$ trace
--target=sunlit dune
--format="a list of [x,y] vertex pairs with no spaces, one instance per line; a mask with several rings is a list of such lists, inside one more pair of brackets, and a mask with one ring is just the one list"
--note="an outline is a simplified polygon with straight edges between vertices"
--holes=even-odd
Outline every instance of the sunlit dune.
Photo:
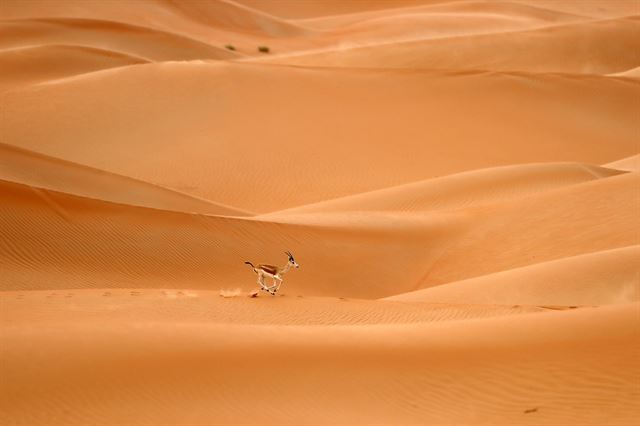
[[273,213],[277,215],[301,213],[343,211],[422,211],[449,210],[466,207],[492,204],[510,199],[524,198],[537,193],[607,177],[614,176],[624,172],[612,169],[620,162],[610,163],[611,169],[580,164],[560,163],[527,164],[475,170],[383,189],[330,200]]
[[618,77],[639,78],[640,78],[640,67],[636,67],[634,68],[616,73],[610,74],[611,76]]
[[611,168],[626,171],[640,172],[640,154],[638,154],[633,156],[626,158],[621,159],[607,164],[606,166]]
[[[411,69],[521,71],[544,73],[607,74],[620,72],[639,65],[640,56],[640,15],[609,20],[580,22],[546,28],[520,31],[507,31],[491,34],[479,34],[431,39],[423,39],[359,46],[345,49],[286,55],[266,60],[277,63],[296,65],[365,68],[373,67]],[[583,50],[571,49],[577,43],[583,43],[587,48]]]
[[[269,65],[193,61],[155,63],[109,69],[32,86],[0,95],[4,108],[0,132],[15,146],[148,182],[246,210],[262,213],[480,168],[535,162],[577,161],[589,164],[601,164],[637,153],[637,110],[640,106],[640,85],[631,79],[550,75],[352,70],[303,69]],[[45,100],[51,98],[77,106],[57,115],[58,105]],[[38,118],[39,126],[17,126],[23,116]],[[256,140],[273,156],[268,163],[264,161],[264,148],[255,148]],[[92,149],[75,149],[84,140],[92,140]],[[578,116],[599,126],[585,126]],[[459,115],[464,114],[465,126],[459,124]],[[340,96],[326,96],[339,88]],[[140,125],[152,121],[154,126]]]
[[640,8],[634,0],[209,0],[205,1],[6,0],[0,4],[0,422],[4,425],[518,425],[636,425],[640,412]]
[[414,302],[449,303],[466,303],[487,304],[552,306],[592,306],[640,301],[640,284],[637,279],[640,274],[640,247],[633,246],[603,251],[546,262],[538,263],[522,268],[517,268],[404,294],[392,296],[387,300]]

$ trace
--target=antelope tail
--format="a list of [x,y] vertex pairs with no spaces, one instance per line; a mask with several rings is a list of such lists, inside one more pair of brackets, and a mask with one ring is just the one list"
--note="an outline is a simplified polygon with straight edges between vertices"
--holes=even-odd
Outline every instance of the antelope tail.
[[254,270],[255,268],[255,267],[251,262],[247,261],[244,262],[244,263],[250,265]]

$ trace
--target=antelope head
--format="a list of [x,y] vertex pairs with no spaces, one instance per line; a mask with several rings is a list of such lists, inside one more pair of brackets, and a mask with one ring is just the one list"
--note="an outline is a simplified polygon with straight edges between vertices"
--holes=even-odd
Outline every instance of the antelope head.
[[288,251],[285,252],[285,253],[288,257],[288,261],[290,265],[296,268],[299,268],[299,264],[296,262],[292,254]]

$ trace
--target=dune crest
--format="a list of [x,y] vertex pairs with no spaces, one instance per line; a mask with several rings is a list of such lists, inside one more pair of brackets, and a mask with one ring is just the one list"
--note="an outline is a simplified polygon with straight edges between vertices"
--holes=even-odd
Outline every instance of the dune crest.
[[620,170],[632,172],[640,172],[640,154],[639,154],[625,158],[606,164],[605,167]]

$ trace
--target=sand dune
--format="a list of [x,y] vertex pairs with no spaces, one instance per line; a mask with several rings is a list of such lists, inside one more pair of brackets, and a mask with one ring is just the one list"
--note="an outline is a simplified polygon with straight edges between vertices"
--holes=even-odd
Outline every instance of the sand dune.
[[[453,37],[440,40],[422,40],[381,44],[349,49],[332,50],[318,53],[284,55],[266,60],[276,63],[296,65],[369,68],[373,67],[422,69],[516,71],[569,73],[586,74],[609,74],[637,67],[640,63],[640,57],[636,52],[640,51],[640,21],[638,15],[610,20],[582,22],[547,28],[494,34]],[[587,47],[583,50],[571,49],[576,43]]]
[[[587,183],[518,201],[439,214],[417,215],[306,214],[276,217],[269,221],[194,215],[108,203],[1,181],[3,197],[13,201],[0,209],[0,219],[7,225],[7,240],[0,250],[5,261],[6,289],[42,289],[43,276],[48,277],[47,289],[119,287],[152,288],[156,286],[201,289],[235,287],[235,283],[246,290],[255,285],[251,272],[241,261],[265,258],[283,259],[277,247],[287,247],[305,262],[304,281],[291,277],[286,292],[292,294],[377,298],[526,265],[602,250],[639,244],[638,234],[629,232],[637,221],[638,201],[636,197],[638,176],[629,174]],[[382,262],[363,269],[345,266],[363,264],[372,258],[390,258],[389,247],[399,247],[403,253],[392,262]],[[617,220],[605,228],[596,225],[613,217]],[[347,265],[342,258],[347,252],[351,258]],[[323,250],[318,250],[318,241],[322,241]],[[457,267],[463,261],[465,269]]]
[[[5,114],[0,128],[7,143],[40,153],[149,182],[245,210],[263,213],[473,169],[528,162],[569,161],[600,164],[637,153],[638,126],[634,110],[640,106],[640,85],[631,79],[504,74],[310,70],[264,65],[188,62],[171,62],[106,70],[1,96]],[[265,163],[262,151],[253,147],[256,140],[268,147],[274,158]],[[25,114],[38,119],[39,126],[19,126]],[[466,126],[458,126],[457,114],[464,111]],[[599,126],[586,126],[576,117],[585,117]],[[90,139],[92,150],[75,148]],[[328,95],[340,87],[339,99]],[[187,162],[190,167],[180,167],[175,160]],[[58,103],[44,102],[53,96]],[[527,107],[514,108],[516,102]],[[386,148],[391,141],[395,149]]]
[[[194,55],[194,59],[212,58],[211,53],[229,58],[233,52],[249,55],[260,55],[257,46],[266,44],[276,51],[286,51],[308,45],[308,37],[313,35],[313,30],[299,26],[276,17],[231,1],[217,0],[206,2],[179,2],[163,0],[149,0],[142,2],[132,2],[125,8],[114,2],[95,0],[62,0],[53,4],[47,0],[34,0],[27,3],[15,0],[6,0],[2,6],[2,18],[14,20],[31,20],[50,19],[67,21],[71,19],[80,22],[106,21],[112,23],[117,23],[126,27],[133,26],[148,35],[170,35],[175,39],[196,41],[209,47],[208,55],[197,56],[196,52],[204,47],[193,49],[185,47],[182,53]],[[148,49],[163,47],[165,40],[152,40],[146,39]],[[103,34],[102,42],[107,43],[125,34]],[[224,48],[228,45],[234,46],[235,52]],[[140,41],[140,33],[137,38],[129,41]],[[90,35],[95,38],[96,32]]]
[[395,296],[385,299],[396,301],[442,303],[500,304],[519,304],[542,306],[593,306],[618,303],[640,302],[640,247],[632,246],[535,264],[527,267],[514,269]]
[[634,68],[616,73],[610,74],[611,76],[618,77],[639,78],[640,78],[640,67],[636,67]]
[[523,198],[537,193],[619,174],[620,172],[611,169],[568,163],[546,163],[540,164],[511,166],[471,171],[404,185],[321,202],[287,210],[271,213],[276,216],[300,213],[347,211],[429,211],[451,209],[491,204],[515,198]]
[[573,187],[564,188],[534,197],[494,206],[479,207],[466,213],[475,215],[475,227],[448,248],[428,270],[417,288],[460,280],[466,278],[586,253],[640,244],[640,235],[637,231],[638,217],[640,213],[640,200],[638,196],[639,174],[628,174],[589,182]]
[[47,45],[45,46],[34,46],[0,50],[0,66],[3,70],[3,74],[0,78],[0,91],[7,89],[15,89],[23,86],[104,69],[148,62],[144,59],[116,52],[88,47],[68,45]]
[[561,12],[577,14],[594,18],[611,18],[635,15],[639,12],[639,8],[636,2],[625,0],[611,0],[606,2],[590,1],[558,0],[511,0],[515,2],[526,4]]
[[[308,327],[238,326],[197,322],[89,322],[64,326],[20,323],[5,327],[3,335],[7,345],[1,356],[6,370],[8,398],[2,398],[3,417],[24,422],[52,421],[78,425],[95,422],[153,424],[161,421],[165,424],[202,424],[234,422],[239,412],[251,405],[252,415],[244,418],[246,423],[311,424],[384,424],[432,422],[443,424],[514,424],[557,424],[563,422],[631,424],[637,411],[638,381],[637,304],[612,307],[482,320],[425,325],[331,326]],[[35,344],[40,350],[25,358]],[[338,379],[343,385],[338,389],[332,388]],[[473,352],[473,364],[464,354]]]
[[[4,0],[0,10],[0,425],[398,425],[635,425],[640,417],[640,119],[640,9],[637,1],[621,0],[219,0],[197,1],[149,0],[123,3],[103,0]],[[301,267],[288,272],[276,296],[261,291],[253,267],[244,263],[285,265],[287,250]]]
[[[545,9],[534,6],[508,2],[464,1],[446,2],[403,8],[379,10],[350,14],[337,15],[296,21],[302,25],[325,30],[339,29],[350,32],[350,37],[357,36],[360,31],[367,30],[372,40],[383,40],[390,30],[395,30],[399,35],[408,36],[419,33],[423,37],[431,31],[439,36],[449,36],[457,34],[476,34],[486,32],[496,32],[562,23],[591,20],[587,17]],[[401,33],[401,26],[409,24],[413,22],[429,22],[433,27],[423,27],[421,32],[414,32],[418,29],[411,26]]]
[[195,59],[227,59],[238,57],[236,53],[181,36],[156,30],[112,21],[84,19],[58,18],[41,19],[11,20],[0,21],[0,49],[12,48],[51,44],[65,44],[102,49],[141,58],[150,61],[184,60]]
[[606,167],[611,167],[609,168],[627,171],[636,172],[640,171],[640,154],[638,154],[633,156],[615,161],[607,164]]
[[[434,252],[426,255],[432,257],[437,250],[437,244],[459,231],[460,224],[440,217],[410,218],[399,221],[382,218],[381,224],[373,218],[370,225],[355,231],[326,229],[327,225],[322,223],[302,226],[218,216],[207,216],[143,208],[89,199],[0,180],[1,197],[12,201],[0,207],[0,221],[6,229],[4,242],[0,249],[3,261],[3,289],[130,288],[157,288],[206,289],[241,288],[248,290],[256,287],[255,277],[243,260],[285,259],[281,247],[288,247],[301,259],[305,259],[305,279],[296,283],[296,275],[292,273],[285,294],[332,295],[347,297],[375,298],[410,290],[422,271],[410,265],[419,265],[425,254],[419,250],[397,263],[379,266],[368,270],[344,269],[338,254],[351,253],[353,262],[364,262],[372,256],[383,256],[390,244],[412,248],[424,247],[425,235],[429,236]],[[322,241],[323,251],[318,253],[318,241]],[[327,271],[327,265],[334,265],[335,269]]]
[[[259,0],[237,0],[235,1],[288,19],[310,19],[330,16],[335,18],[361,15],[366,16],[371,13],[380,14],[386,13],[390,15],[411,8],[430,6],[442,7],[459,6],[463,8],[470,4],[474,7],[495,7],[495,2],[486,2],[463,0],[308,0],[301,2],[294,0],[279,0],[275,2],[266,2]],[[547,10],[551,12],[560,12],[570,14],[575,14],[592,18],[616,17],[632,15],[638,13],[638,6],[635,2],[627,0],[611,0],[606,2],[592,1],[557,0],[513,0],[501,2],[497,7],[521,4],[527,6]]]
[[[163,321],[199,322],[241,325],[344,325],[399,324],[429,323],[436,321],[462,320],[547,311],[543,308],[531,306],[494,305],[488,304],[425,303],[387,302],[359,299],[302,297],[261,297],[249,299],[247,293],[240,292],[232,298],[222,298],[217,291],[165,289],[68,289],[60,291],[6,292],[1,295],[4,309],[12,314],[1,318],[5,325],[48,324],[71,322],[74,316],[81,316],[88,321],[128,322],[133,320],[141,323]],[[106,309],[94,309],[101,305]],[[68,309],[72,301],[74,308]]]
[[347,0],[308,0],[304,2],[300,2],[295,0],[282,0],[275,2],[265,2],[258,0],[236,0],[237,3],[243,4],[288,19],[297,19],[336,15],[339,16],[353,14],[363,14],[369,11],[393,11],[398,8],[403,8],[419,6],[429,4],[445,3],[458,0]]
[[77,0],[62,0],[55,5],[46,0],[33,0],[26,4],[17,0],[4,1],[2,10],[4,19],[29,19],[46,17],[55,18],[103,19],[117,22],[133,24],[166,31],[170,29],[181,34],[193,36],[197,38],[204,36],[203,31],[211,33],[224,30],[255,32],[273,36],[294,35],[302,31],[294,25],[279,18],[233,1],[219,0],[208,2],[178,2],[163,0],[151,0],[144,2],[134,2],[125,9],[111,2],[91,0],[87,1]]
[[248,216],[248,212],[221,205],[164,188],[84,166],[34,153],[7,145],[0,144],[0,180],[27,185],[37,190],[46,189],[112,202],[165,210],[234,216]]

